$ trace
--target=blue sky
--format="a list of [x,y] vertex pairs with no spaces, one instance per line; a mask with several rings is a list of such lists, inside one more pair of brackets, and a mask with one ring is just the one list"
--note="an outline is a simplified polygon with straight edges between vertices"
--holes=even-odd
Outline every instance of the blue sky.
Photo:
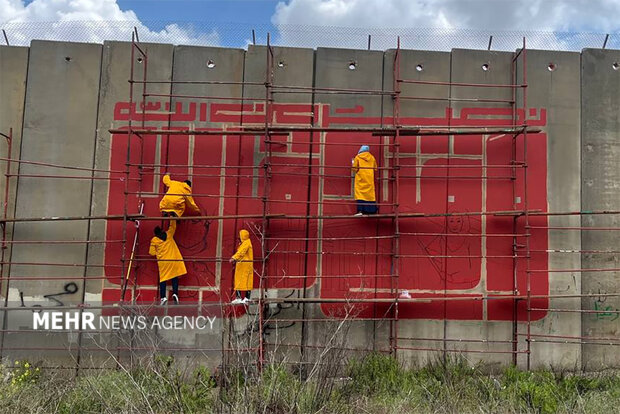
[[201,21],[247,23],[270,23],[273,14],[278,0],[153,0],[118,0],[117,2],[123,10],[133,10],[141,20],[156,20]]

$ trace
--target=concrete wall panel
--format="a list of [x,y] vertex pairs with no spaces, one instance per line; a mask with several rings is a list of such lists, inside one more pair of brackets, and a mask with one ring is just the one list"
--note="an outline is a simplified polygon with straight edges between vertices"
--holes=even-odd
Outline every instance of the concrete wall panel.
[[[0,153],[2,157],[19,160],[20,156],[24,106],[26,91],[26,83],[29,53],[29,49],[25,47],[10,47],[0,46],[0,92],[1,96],[0,103],[0,132],[7,135],[12,128],[12,135],[11,154],[8,153],[8,142],[4,138],[0,138]],[[13,177],[9,182],[8,200],[5,199],[6,180],[0,180],[0,190],[3,203],[7,201],[7,217],[14,217],[17,179]],[[6,240],[12,239],[13,225],[6,224]],[[1,312],[3,329],[6,329],[7,318],[11,312]],[[8,281],[2,280],[2,294],[5,299],[8,293],[7,289]],[[3,253],[5,260],[11,257],[11,247],[9,243]],[[11,162],[11,173],[15,174],[20,166],[17,162]],[[0,165],[0,171],[7,173],[7,162],[3,161]],[[2,277],[8,276],[9,265],[3,265]]]
[[[111,150],[116,151],[126,155],[126,145],[114,140],[108,130],[128,124],[126,120],[115,119],[115,109],[118,105],[129,101],[129,85],[131,61],[131,43],[123,42],[105,42],[103,47],[101,87],[100,91],[95,162],[95,168],[103,170],[125,171],[124,158],[123,165],[111,166]],[[141,44],[148,52],[148,80],[171,81],[173,45],[154,44]],[[110,195],[110,182],[106,180],[95,180],[94,185],[91,214],[99,216],[108,214]],[[104,264],[104,245],[95,244],[89,247],[89,264],[98,265]],[[107,224],[103,221],[91,221],[90,240],[105,240]],[[137,50],[134,57],[134,80],[143,80],[144,60]],[[95,294],[94,301],[101,301],[102,282],[96,280],[87,282],[87,292]],[[147,91],[151,93],[170,94],[170,84],[149,84]],[[134,85],[134,102],[142,102],[142,84],[138,83]],[[116,185],[123,174],[108,174],[103,171],[95,173],[95,177],[111,177]],[[89,276],[104,276],[102,269],[93,267],[89,271]],[[113,203],[123,205],[123,193],[115,195]],[[134,195],[129,203],[132,212],[138,211]],[[130,251],[133,240],[133,233],[131,228],[128,235]],[[121,250],[122,246],[118,243],[108,248]],[[133,124],[140,126],[140,120],[136,119]]]
[[[7,141],[3,138],[0,144],[2,157],[19,159],[19,154],[21,143],[21,136],[25,96],[29,49],[25,47],[12,47],[0,46],[0,72],[2,76],[0,80],[0,90],[3,98],[0,104],[0,132],[7,135],[11,128],[13,133],[12,146],[12,154],[8,154]],[[15,197],[14,190],[15,179],[13,177],[12,189],[8,202],[11,207],[7,214],[12,215]],[[0,182],[0,190],[2,199],[4,203],[5,191],[5,181]],[[6,171],[6,161],[1,161],[0,166],[0,171]],[[18,163],[13,163],[12,168],[14,173],[18,167]]]
[[[620,140],[618,134],[620,127],[620,71],[614,69],[613,64],[620,61],[620,51],[616,50],[585,49],[582,53],[581,66],[581,106],[582,204],[582,210],[617,210],[620,203],[620,193],[617,186],[620,181],[620,171],[618,167],[620,160]],[[605,314],[606,310],[617,311],[620,307],[620,297],[583,297],[581,305],[582,309],[602,311],[598,314],[584,314],[582,318],[582,332],[584,336],[601,337],[612,337],[618,335],[619,325],[618,313]],[[597,294],[614,293],[618,291],[618,272],[614,271],[582,272],[582,294]],[[591,369],[613,366],[617,366],[620,361],[620,355],[603,346],[587,344],[582,346],[582,362],[584,367]],[[582,249],[588,251],[597,251],[616,250],[618,237],[615,231],[586,231],[582,232]],[[612,269],[620,267],[620,258],[619,254],[583,253],[582,258],[582,268]],[[616,215],[585,215],[580,219],[583,227],[620,227],[620,218]]]
[[[321,106],[320,124],[324,126],[343,127],[381,127],[383,111],[383,52],[342,49],[317,48],[316,53],[315,76],[315,87],[318,88],[314,98]],[[380,168],[385,166],[383,162],[385,148],[380,137],[361,132],[328,133],[319,134],[322,145],[321,162],[332,168],[319,168],[319,200],[317,215],[354,214],[356,210],[353,197],[350,164],[362,144],[368,145]],[[355,266],[345,266],[334,256],[320,256],[317,265],[320,276],[325,275],[325,279],[320,279],[320,295],[346,298],[361,295],[372,297],[389,286],[389,278],[375,276],[389,274],[389,269],[379,265],[369,255],[364,259],[361,271]],[[381,222],[371,219],[367,222],[360,222],[358,218],[341,220],[318,220],[318,237],[331,237],[344,232],[347,237],[376,237],[390,231],[391,221]],[[386,349],[389,345],[389,323],[368,321],[351,323],[348,333],[348,346],[360,349]],[[318,249],[353,253],[359,251],[362,241],[319,243]],[[386,314],[387,310],[377,305],[354,307],[353,313],[357,316],[369,317]],[[383,182],[377,181],[376,195],[380,212],[392,212],[391,202],[381,199]],[[323,306],[314,308],[323,311],[317,317],[332,314],[346,314],[347,305]],[[318,324],[309,334],[309,344],[322,345],[325,337]],[[385,239],[368,247],[368,253],[381,251],[391,241]],[[353,277],[357,274],[362,275],[362,280],[349,283],[343,283],[333,278],[339,275]],[[350,91],[343,93],[332,92],[330,88],[337,90],[346,89]]]
[[[99,91],[99,98],[97,128],[97,137],[95,145],[95,168],[100,171],[95,172],[94,176],[100,179],[94,181],[90,214],[94,216],[103,216],[108,215],[111,204],[119,209],[121,215],[124,204],[124,181],[120,181],[124,174],[107,172],[108,170],[125,171],[126,144],[119,135],[114,137],[108,130],[127,125],[127,120],[117,119],[120,106],[129,101],[131,57],[131,42],[104,42],[101,64],[101,87]],[[106,272],[101,265],[121,266],[121,261],[107,258],[106,252],[117,252],[115,257],[119,257],[122,247],[120,234],[108,235],[118,230],[119,223],[93,219],[90,223],[90,232],[89,239],[94,242],[113,239],[118,242],[106,244],[94,243],[88,246],[88,276],[93,279],[86,281],[84,302],[93,306],[101,304],[103,300],[116,302],[120,296],[118,278],[111,277],[120,273],[120,268],[109,268]],[[148,54],[148,80],[171,81],[173,45],[161,44],[139,44]],[[122,337],[101,335],[81,338],[84,346],[95,349],[103,343],[127,345],[128,341]],[[134,59],[134,80],[144,80],[143,76],[145,60],[136,49]],[[147,92],[165,94],[170,94],[170,84],[148,84]],[[107,358],[98,351],[82,356],[83,365],[99,363],[97,357]],[[143,84],[137,83],[133,86],[134,102],[142,102]],[[131,252],[135,227],[128,224],[127,243],[127,257]],[[129,212],[137,212],[136,195],[129,195]],[[121,154],[122,164],[112,165],[111,153]],[[134,125],[140,125],[140,120],[134,118]],[[112,295],[107,294],[108,290],[114,292]]]
[[[449,86],[425,84],[400,83],[400,125],[407,127],[419,124],[433,118],[441,119],[445,117],[446,110],[449,106]],[[400,50],[400,79],[427,82],[450,82],[450,52],[441,52],[406,50]],[[444,339],[444,322],[436,319],[419,319],[404,319],[398,322],[399,338],[421,338]],[[435,137],[417,137],[408,136],[400,138],[400,175],[414,177],[419,174],[420,148],[417,144],[423,140],[427,142]],[[423,200],[407,196],[417,191],[417,180],[414,178],[400,179],[400,212],[421,211]],[[417,288],[412,282],[421,277],[419,264],[420,260],[401,259],[399,289],[408,289],[414,296]],[[396,50],[387,50],[384,57],[384,87],[385,91],[394,89],[394,71]],[[407,363],[423,364],[436,358],[436,351],[408,351],[399,351],[399,357]],[[399,339],[398,344],[402,347],[432,349],[438,349],[440,342],[433,340],[419,340]],[[416,233],[421,226],[417,218],[400,221],[400,233]],[[402,235],[400,240],[402,252],[411,254],[410,247],[417,245],[418,237]],[[383,101],[385,119],[394,115],[393,96],[384,96]],[[400,303],[398,312],[410,315],[416,312],[414,304]],[[384,164],[388,162],[390,153],[385,155]],[[388,177],[388,170],[382,176],[383,180]],[[408,99],[414,97],[422,97],[428,99]],[[383,142],[390,142],[387,137]]]
[[[451,55],[451,81],[455,83],[497,85],[511,85],[512,62],[513,54],[505,52],[453,49]],[[445,334],[448,339],[470,339],[474,341],[491,341],[461,345],[450,342],[445,346],[449,349],[459,348],[473,351],[508,352],[512,350],[511,344],[492,343],[492,341],[506,341],[512,338],[512,324],[510,320],[498,322],[492,321],[495,317],[489,309],[490,301],[482,301],[480,310],[482,321],[465,323],[457,320],[445,320]],[[478,180],[456,179],[447,185],[448,201],[447,211],[488,211],[508,209],[512,206],[510,193],[511,185],[509,180],[494,180],[507,193],[504,200],[498,200],[497,206],[491,203],[493,190],[488,180]],[[492,100],[511,100],[512,90],[508,88],[461,86],[450,87],[451,106],[455,120],[451,122],[457,130],[464,122],[459,119],[466,119],[465,111],[470,109],[483,111],[480,116],[472,115],[471,118],[485,119],[484,123],[495,117],[484,111],[491,108],[511,109],[511,104]],[[476,243],[480,243],[481,260],[479,262],[479,283],[470,291],[484,294],[494,289],[492,285],[498,278],[512,278],[510,270],[499,276],[492,266],[510,269],[512,265],[511,259],[500,263],[501,259],[488,259],[483,256],[498,256],[490,249],[498,240],[489,241],[488,237],[481,237]],[[467,150],[458,150],[456,145],[474,145],[474,141],[481,140],[481,148],[474,152],[476,160],[471,160],[482,165],[489,163],[499,164],[499,161],[490,161],[488,152],[490,151],[489,135],[475,135],[471,136],[454,136],[451,140],[453,163],[467,163]],[[512,357],[510,353],[472,353],[469,358],[486,362],[506,364],[510,362]],[[475,228],[485,234],[490,226],[492,218],[483,216],[470,222],[471,233],[476,233]],[[499,157],[510,158],[510,137],[504,137],[497,141]],[[464,187],[469,187],[472,194],[480,194],[481,199],[469,198],[463,201],[463,194],[450,198],[451,194],[459,192]],[[459,265],[458,260],[452,259],[448,261],[448,272],[454,272]],[[460,173],[464,175],[489,175],[493,173],[482,168],[476,172]],[[447,302],[445,312],[451,312],[451,308],[459,306],[458,302]],[[469,251],[475,251],[479,247],[472,244]],[[448,173],[454,176],[459,174],[452,170]],[[508,118],[507,125],[512,122]],[[510,250],[503,253],[511,254]]]
[[[546,123],[542,127],[544,134],[528,134],[528,144],[547,139],[547,201],[549,211],[579,211],[581,205],[580,108],[580,58],[579,53],[527,50],[527,103],[529,108],[546,111]],[[581,235],[577,231],[549,230],[549,249],[553,252],[548,255],[549,269],[580,269],[580,255],[575,253],[561,253],[556,251],[579,251],[581,247]],[[531,366],[580,366],[580,347],[576,345],[549,344],[533,341]],[[581,317],[575,313],[549,312],[546,317],[533,323],[531,333],[566,336],[581,336]],[[561,273],[553,272],[545,276],[538,273],[532,274],[532,278],[549,277],[549,294],[581,294],[581,274],[574,272]],[[550,216],[547,224],[552,227],[579,227],[580,220],[578,216]],[[554,299],[549,302],[550,309],[579,309],[579,299]],[[518,82],[522,83],[523,56],[518,60]],[[540,113],[529,117],[532,124],[545,116]],[[541,252],[531,253],[534,260],[541,256]]]
[[[208,47],[177,46],[174,52],[173,79],[179,81],[222,82],[214,84],[191,84],[177,83],[172,86],[172,111],[176,111],[180,104],[185,113],[192,113],[192,107],[196,109],[195,120],[171,120],[171,127],[226,128],[215,113],[229,111],[238,113],[235,124],[241,121],[240,100],[182,98],[182,96],[198,96],[242,98],[245,50]],[[184,136],[161,137],[161,163],[171,165],[167,169],[176,180],[191,179],[195,200],[205,213],[211,215],[224,215],[226,211],[234,210],[235,200],[224,196],[235,192],[237,170],[226,168],[198,168],[193,166],[210,166],[239,165],[234,159],[238,157],[239,136],[196,135]],[[194,257],[205,257],[205,262],[186,262],[188,274],[181,279],[180,301],[192,300],[198,295],[203,303],[222,301],[229,301],[232,293],[231,266],[226,262],[208,260],[214,257],[230,257],[239,239],[232,220],[212,220],[206,227],[204,222],[182,222],[175,236],[183,255]],[[192,332],[185,334],[195,346],[219,350],[205,352],[213,366],[217,366],[223,355],[219,351],[222,341],[221,337],[225,324],[218,318],[216,329],[196,335]],[[152,224],[144,232],[150,237]],[[204,312],[209,316],[217,306]],[[189,167],[177,167],[185,164]],[[248,174],[247,170],[240,174]]]
[[[278,142],[272,144],[271,193],[275,202],[268,204],[268,211],[276,212],[289,207],[305,215],[308,194],[312,203],[318,199],[317,168],[309,169],[310,146],[298,143],[319,142],[319,133],[296,133],[289,136],[271,136],[272,140]],[[313,99],[311,91],[287,90],[277,88],[282,86],[313,87],[314,81],[315,53],[312,49],[273,47],[271,60],[272,106],[274,123],[301,127],[319,124],[317,111],[311,115]],[[313,298],[317,293],[320,284],[311,276],[316,274],[316,255],[290,255],[276,253],[269,256],[265,294],[270,297],[303,296],[303,280],[298,278],[291,283],[277,281],[283,270],[295,275],[308,275],[306,295]],[[307,344],[308,332],[318,328],[313,323],[270,324],[267,342],[272,344],[281,340],[294,346],[277,349],[289,360],[297,360],[302,356],[298,344]],[[262,186],[263,168],[266,149],[262,142],[263,136],[243,138],[242,150],[238,165],[246,165],[248,155],[252,156],[253,176],[252,195],[261,197],[265,190]],[[267,75],[266,67],[268,49],[264,46],[249,46],[246,54],[244,80],[248,82],[265,83]],[[286,222],[274,220],[269,223],[269,237],[304,237],[307,229],[309,237],[316,237],[316,228],[311,228],[305,219]],[[258,114],[253,118],[244,114],[243,124],[264,125],[264,110],[259,109],[264,103],[266,87],[262,85],[245,85],[244,90],[245,103],[254,106],[250,111]],[[310,305],[294,306],[279,310],[275,304],[270,307],[269,312],[274,314],[278,312],[285,318],[298,319],[310,316],[318,307]],[[317,244],[289,241],[279,241],[277,251],[315,251]],[[243,213],[251,211],[262,213],[262,203],[257,199],[252,205],[253,210],[243,207],[243,201],[238,212]],[[319,145],[314,145],[312,149],[312,164],[316,165],[320,152]],[[294,193],[287,189],[294,180],[298,190]],[[276,164],[299,164],[299,167],[280,166]],[[276,242],[271,240],[266,249],[274,248]],[[286,119],[286,113],[291,114],[295,119]],[[311,177],[299,175],[310,171]],[[316,205],[312,204],[310,211],[316,211]],[[255,258],[259,249],[255,247]],[[253,220],[260,225],[260,220]],[[308,185],[312,191],[307,192]]]
[[[78,167],[83,170],[60,170],[29,164],[20,164],[16,208],[16,217],[48,217],[89,215],[91,183],[89,179],[46,178],[28,177],[28,175],[66,175],[80,177],[90,177],[89,169],[93,166],[94,147],[101,59],[101,45],[39,41],[33,41],[30,50],[21,155],[22,160]],[[11,281],[8,300],[28,306],[38,305],[51,306],[58,304],[78,304],[82,302],[83,284],[70,279],[85,275],[86,244],[49,243],[32,245],[22,244],[12,250]],[[88,237],[88,221],[73,222],[28,222],[15,224],[14,241],[38,240],[85,241]],[[31,311],[10,314],[7,327],[29,326],[33,320]],[[73,342],[77,338],[66,334],[59,334],[45,340],[56,344]],[[14,339],[23,345],[29,343],[33,338],[6,336],[3,346],[15,346]],[[50,281],[30,280],[19,281],[20,277],[38,277],[48,277]],[[36,263],[53,263],[57,265],[36,265]]]

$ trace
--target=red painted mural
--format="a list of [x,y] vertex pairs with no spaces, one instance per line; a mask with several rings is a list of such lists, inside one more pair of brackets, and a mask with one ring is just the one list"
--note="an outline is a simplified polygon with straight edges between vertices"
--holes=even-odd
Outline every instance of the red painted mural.
[[[207,215],[260,215],[263,211],[262,196],[268,198],[268,213],[304,216],[352,215],[355,211],[350,165],[360,145],[369,145],[380,166],[377,197],[381,213],[391,213],[397,201],[400,213],[424,213],[425,217],[400,219],[399,287],[417,298],[456,297],[460,300],[404,303],[399,306],[400,319],[513,320],[514,307],[512,299],[475,300],[483,296],[512,295],[515,281],[519,294],[527,294],[526,258],[519,257],[514,275],[513,235],[526,234],[524,218],[517,218],[516,234],[513,228],[514,216],[488,213],[525,208],[524,168],[509,168],[513,155],[512,134],[401,137],[400,142],[400,192],[395,201],[389,138],[363,133],[328,132],[311,136],[307,131],[272,137],[272,176],[268,195],[264,187],[263,170],[265,150],[262,136],[235,136],[238,125],[264,127],[265,109],[262,103],[237,104],[186,102],[170,107],[169,103],[149,102],[143,109],[120,101],[114,111],[115,126],[122,127],[130,119],[145,119],[148,129],[188,129],[222,131],[222,135],[155,135],[131,138],[131,170],[127,199],[129,212],[137,213],[139,197],[145,201],[144,214],[158,217],[158,203],[163,191],[162,174],[168,171],[176,180],[192,179],[195,199]],[[322,298],[390,298],[393,224],[392,218],[353,217],[344,219],[287,218],[270,220],[268,246],[270,252],[265,281],[266,288],[289,292],[319,283]],[[196,301],[207,304],[231,298],[233,268],[227,261],[236,248],[238,229],[249,229],[257,261],[263,256],[260,246],[261,218],[252,219],[188,220],[180,222],[175,238],[186,261],[188,273],[180,279],[182,301]],[[392,117],[367,117],[362,106],[335,109],[329,105],[273,104],[273,125],[308,126],[313,110],[320,126],[362,125],[368,127],[392,124]],[[464,108],[457,112],[447,107],[444,116],[436,118],[400,117],[401,125],[466,127],[508,125],[512,122],[512,110],[500,108]],[[543,133],[527,135],[527,201],[529,210],[547,211],[547,136]],[[155,221],[142,221],[137,251],[136,288],[128,291],[139,303],[156,301],[157,265],[147,252]],[[548,294],[548,233],[546,216],[530,216],[531,294]],[[111,242],[105,249],[106,278],[103,301],[120,300],[122,249]],[[123,214],[125,182],[121,173],[110,184],[108,214]],[[113,135],[110,169],[123,171],[126,164],[128,135]],[[543,127],[547,124],[545,108],[518,110],[518,124]],[[367,303],[359,305],[359,317],[381,316],[388,312],[388,304]],[[108,221],[106,239],[119,241],[123,233],[123,222]],[[343,310],[342,304],[322,304],[325,315],[339,315]],[[523,137],[516,139],[516,161],[523,161]],[[518,301],[518,318],[527,320],[526,301]],[[546,309],[548,299],[532,299],[532,308]],[[543,318],[547,312],[533,311],[532,320]],[[132,242],[135,228],[130,226],[126,237]],[[444,216],[449,212],[482,214]],[[525,244],[525,237],[517,235],[517,244]],[[255,269],[260,272],[262,263],[256,262]]]

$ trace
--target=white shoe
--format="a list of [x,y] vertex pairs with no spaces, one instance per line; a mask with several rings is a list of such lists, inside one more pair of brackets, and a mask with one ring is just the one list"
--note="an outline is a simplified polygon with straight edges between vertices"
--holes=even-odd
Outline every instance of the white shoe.
[[363,216],[363,213],[361,212],[357,212],[359,213],[354,214],[354,216]]
[[172,297],[174,304],[178,304],[179,303],[179,299],[177,295],[175,294],[173,294]]
[[410,299],[412,298],[408,290],[403,290],[402,292],[401,290],[400,298],[403,299]]
[[231,304],[241,304],[243,301],[239,298],[235,298],[232,302],[231,300]]
[[244,298],[243,298],[242,302],[243,304],[247,304],[249,301],[250,300],[246,297]]
[[160,299],[160,306],[163,306],[167,304],[168,299],[165,297],[164,297]]

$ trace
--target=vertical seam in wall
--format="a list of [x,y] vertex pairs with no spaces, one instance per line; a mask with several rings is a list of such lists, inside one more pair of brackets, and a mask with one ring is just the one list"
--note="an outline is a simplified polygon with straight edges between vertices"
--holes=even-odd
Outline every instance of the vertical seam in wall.
[[[97,98],[96,113],[94,123],[94,136],[91,165],[90,193],[89,204],[89,215],[93,216],[93,202],[95,189],[94,184],[95,167],[96,161],[99,119],[101,99],[101,87],[103,68],[102,69],[103,60],[104,46],[102,43],[101,48],[99,67],[99,79],[97,93]],[[86,289],[88,270],[88,265],[90,241],[90,235],[92,220],[87,220],[86,237],[87,244],[86,242],[84,257],[84,265],[82,283],[82,291],[81,304],[84,305],[86,293]],[[81,325],[78,334],[78,344],[76,364],[76,375],[78,375],[81,358],[82,338],[83,331]],[[84,310],[80,309],[80,316]],[[101,270],[105,272],[105,268]]]
[[[579,171],[578,179],[579,187],[579,211],[583,211],[582,208],[582,161],[583,155],[582,150],[582,112],[581,108],[582,96],[581,62],[581,52],[579,55],[579,66],[578,79],[580,87],[579,88],[579,137],[578,141]],[[582,366],[583,354],[582,347],[580,347],[577,359],[580,369]],[[581,231],[578,235],[579,238],[577,248],[582,252],[582,242]],[[579,321],[580,327],[579,331],[581,336],[583,336],[583,318],[579,317]],[[579,292],[575,292],[581,295],[582,293],[582,278],[579,276]],[[581,253],[579,256],[579,268],[583,269],[581,261]],[[583,310],[580,299],[579,304],[579,308]],[[583,226],[580,217],[579,226]],[[547,141],[549,138],[548,133],[547,135]]]
[[[443,301],[443,343],[443,360],[446,361],[447,351],[446,344],[448,324],[447,315],[447,311],[448,301]],[[453,88],[452,84],[453,80],[453,54],[454,48],[450,52],[449,68],[450,66],[449,77],[449,81],[450,85],[448,89],[448,106],[452,113],[453,109],[452,92]],[[448,158],[446,173],[446,194],[449,190],[449,168],[450,152],[448,147]],[[447,294],[447,278],[444,282],[444,294]],[[452,128],[451,122],[452,116],[448,120],[448,129]],[[447,232],[447,216],[444,225],[444,232]],[[446,199],[446,215],[448,212],[447,197]],[[447,269],[448,257],[445,257],[446,263],[445,268]],[[448,135],[448,146],[450,146],[450,135]],[[447,255],[447,248],[444,254]],[[446,247],[447,245],[447,236],[446,238]],[[420,141],[423,139],[420,136]],[[447,277],[447,270],[445,274]]]
[[[377,292],[379,268],[380,264],[379,251],[380,241],[378,237],[380,233],[379,219],[376,222],[375,236],[378,236],[375,240],[375,264],[374,297],[377,298]],[[377,302],[373,302],[373,309],[372,334],[372,350],[376,351],[377,326],[376,319]],[[380,183],[377,197],[381,205],[382,199],[383,187],[389,187],[389,180],[383,180],[381,171],[377,171],[378,181]],[[381,53],[381,91],[385,93],[385,78],[386,50]],[[385,152],[390,151],[389,147],[386,148],[383,137],[377,137],[379,144],[379,160],[385,160]],[[380,95],[380,128],[384,127],[384,103],[387,95]],[[392,104],[392,118],[394,115],[394,104]],[[392,215],[394,212],[394,206],[392,206]],[[383,164],[384,169],[388,164]],[[395,324],[398,324],[398,320],[396,320]],[[395,287],[398,289],[398,285]],[[392,253],[394,252],[392,248]]]
[[[239,147],[237,151],[237,174],[235,185],[235,193],[236,195],[234,207],[234,213],[236,217],[239,213],[239,193],[241,176],[241,160],[244,140],[243,136],[238,135]],[[247,51],[244,50],[243,57],[241,80],[242,81],[241,88],[240,117],[239,119],[240,127],[243,127],[243,108],[245,104],[246,84],[246,61],[249,57],[249,46]],[[233,222],[232,237],[233,248],[230,250],[234,250],[236,238],[236,231],[239,219],[235,218]],[[228,272],[231,276],[229,287],[225,290],[228,292],[232,292],[234,285],[234,276],[232,276],[233,270],[229,270]],[[223,280],[224,280],[222,276],[223,270],[220,268],[220,284],[219,289],[221,298],[224,291],[222,288]],[[222,240],[217,240],[221,245],[222,255],[224,251],[224,230],[222,227]],[[220,220],[219,225],[223,227],[225,224],[225,220]],[[252,168],[252,175],[254,175],[256,169]],[[224,199],[224,212],[226,204]],[[251,158],[254,159],[254,153]],[[248,136],[249,138],[254,136]]]
[[[580,103],[579,107],[580,115],[580,122],[579,145],[580,159],[579,192],[580,196],[579,207],[580,211],[584,210],[583,200],[584,198],[583,175],[584,157],[582,152],[583,148],[583,132],[584,128],[583,121],[583,90],[584,86],[583,81],[583,50],[580,54],[579,65],[579,72],[580,86],[579,90],[580,96]],[[584,352],[586,345],[582,343],[580,346],[580,368],[585,370],[584,361]],[[580,275],[580,288],[579,295],[583,294],[584,276],[588,273],[583,271]],[[584,324],[583,322],[585,314],[581,314],[580,321],[581,325],[580,329],[582,338],[584,335]],[[583,253],[580,253],[579,268],[584,269],[585,262]],[[584,232],[583,228],[580,232],[580,238],[579,242],[580,250],[583,249],[583,238]],[[580,214],[579,221],[579,226],[584,227],[584,216]],[[582,296],[579,301],[580,309],[583,309],[584,300]]]
[[[316,92],[314,89],[316,86],[316,64],[317,66],[316,50],[313,50],[312,57],[312,86],[313,90],[311,94],[311,127],[316,126],[316,120],[320,113],[320,102],[315,113],[316,97]],[[301,303],[302,311],[302,318],[300,334],[300,361],[304,361],[306,343],[308,342],[308,327],[305,320],[307,314],[306,307],[306,302]],[[306,240],[304,260],[304,274],[305,278],[301,289],[303,292],[303,298],[307,297],[308,288],[306,285],[308,269],[309,243],[308,243],[310,220],[306,219],[305,224],[306,228],[305,233]],[[313,291],[318,290],[319,296],[321,289],[321,282],[316,273],[316,265],[314,281],[312,288]],[[312,174],[309,174],[308,183],[309,188],[308,193],[310,196],[307,201],[309,207],[312,196]],[[310,150],[309,145],[309,173],[312,169],[313,159],[313,154]],[[322,151],[321,145],[319,143],[317,155]],[[313,141],[314,138],[313,131],[309,131]],[[309,216],[307,206],[306,215]],[[317,181],[317,191],[318,185],[320,178]],[[296,297],[299,297],[299,289]],[[320,142],[320,133],[319,131],[319,142]],[[316,245],[314,249],[318,250]],[[317,193],[317,201],[319,197]],[[311,309],[310,313],[314,313]],[[311,150],[314,151],[314,146]]]

